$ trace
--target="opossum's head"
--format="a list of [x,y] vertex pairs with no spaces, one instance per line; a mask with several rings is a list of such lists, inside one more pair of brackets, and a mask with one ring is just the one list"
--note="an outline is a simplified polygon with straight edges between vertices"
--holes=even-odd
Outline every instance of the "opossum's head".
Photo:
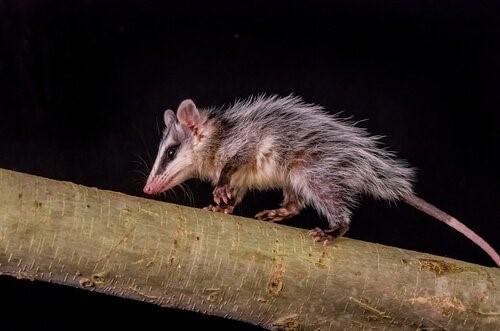
[[202,122],[200,113],[192,100],[184,100],[180,105],[177,111],[177,115],[171,110],[165,110],[164,115],[165,129],[160,143],[157,156],[153,166],[143,190],[147,194],[158,194],[176,186],[186,180],[193,177],[194,169],[193,165],[194,159],[194,155],[193,148],[199,138],[200,127]]

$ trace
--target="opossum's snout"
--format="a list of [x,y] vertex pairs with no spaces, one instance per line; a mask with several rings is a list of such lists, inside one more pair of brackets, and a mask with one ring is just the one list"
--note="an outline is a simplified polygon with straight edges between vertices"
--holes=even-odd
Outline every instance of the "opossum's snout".
[[157,194],[162,192],[162,186],[160,183],[156,182],[147,182],[143,189],[143,192],[150,195]]
[[158,190],[150,183],[149,183],[145,185],[143,189],[143,192],[147,194],[156,194],[154,193]]
[[156,176],[149,179],[148,180],[143,189],[144,193],[149,195],[158,194],[167,190],[176,185],[172,183],[175,178],[173,176],[171,179],[167,179],[163,177]]
[[153,168],[153,170],[148,178],[143,190],[144,193],[149,195],[158,194],[168,190],[178,185],[191,177],[190,174],[189,168],[180,162],[172,164],[163,171],[158,171],[158,169]]

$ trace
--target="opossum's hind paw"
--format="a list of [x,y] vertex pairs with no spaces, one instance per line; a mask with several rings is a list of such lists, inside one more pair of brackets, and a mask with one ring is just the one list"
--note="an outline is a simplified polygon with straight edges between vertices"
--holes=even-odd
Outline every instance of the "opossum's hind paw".
[[319,242],[323,242],[324,245],[328,244],[328,242],[333,241],[334,237],[328,234],[328,232],[331,230],[325,230],[318,228],[316,228],[309,231],[309,235],[311,236],[314,241]]
[[309,235],[313,238],[314,241],[319,242],[323,242],[324,245],[326,245],[333,241],[337,238],[342,236],[348,231],[349,227],[350,226],[344,225],[340,225],[336,227],[324,230],[317,227],[309,231]]
[[232,214],[234,209],[234,206],[228,205],[221,206],[219,205],[210,205],[202,209],[214,212],[219,212],[227,214]]
[[228,205],[232,202],[236,195],[236,190],[228,185],[227,184],[225,185],[216,187],[213,192],[214,201],[217,205],[221,205],[221,203]]
[[298,210],[292,210],[283,207],[283,208],[276,209],[272,210],[265,210],[256,214],[255,217],[256,218],[263,221],[276,222],[284,220],[292,217],[298,214]]

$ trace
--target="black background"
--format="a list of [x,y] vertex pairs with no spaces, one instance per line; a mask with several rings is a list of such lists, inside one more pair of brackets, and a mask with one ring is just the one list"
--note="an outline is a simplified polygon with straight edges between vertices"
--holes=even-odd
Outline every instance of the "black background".
[[[265,92],[286,95],[292,92],[311,102],[320,103],[333,112],[341,111],[358,119],[369,119],[362,124],[375,134],[386,135],[384,142],[419,169],[419,181],[415,189],[421,196],[462,220],[499,250],[498,163],[493,159],[498,152],[498,123],[495,117],[498,107],[498,25],[495,9],[481,1],[386,1],[315,1],[254,1],[250,2],[158,1],[0,1],[0,167],[141,196],[145,167],[139,161],[142,156],[150,165],[158,144],[158,128],[164,108],[175,108],[185,98],[192,98],[200,107],[228,103],[251,94]],[[166,329],[178,322],[185,327],[226,327],[254,329],[247,325],[191,313],[174,311],[61,286],[20,281],[2,277],[0,281],[2,328],[65,330],[77,325],[98,328],[109,326],[125,329],[149,329],[156,325]],[[365,198],[355,213],[349,237],[442,255],[491,266],[492,262],[480,249],[452,229],[403,204],[395,206]],[[248,216],[279,203],[279,192],[250,193],[236,213]],[[201,207],[210,203],[210,185],[193,180],[188,182],[195,198],[193,203],[181,194],[166,200]],[[307,228],[326,225],[311,209],[285,224]]]

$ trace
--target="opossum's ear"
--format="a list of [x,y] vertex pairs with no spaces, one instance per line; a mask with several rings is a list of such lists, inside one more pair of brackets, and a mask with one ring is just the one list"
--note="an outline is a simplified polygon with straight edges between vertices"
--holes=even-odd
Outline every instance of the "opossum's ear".
[[182,101],[177,111],[177,118],[181,124],[185,126],[191,130],[195,130],[200,120],[200,115],[198,110],[196,106],[192,100],[188,99]]
[[164,122],[167,128],[169,127],[175,122],[176,118],[175,113],[170,109],[166,110],[165,109],[164,116]]

